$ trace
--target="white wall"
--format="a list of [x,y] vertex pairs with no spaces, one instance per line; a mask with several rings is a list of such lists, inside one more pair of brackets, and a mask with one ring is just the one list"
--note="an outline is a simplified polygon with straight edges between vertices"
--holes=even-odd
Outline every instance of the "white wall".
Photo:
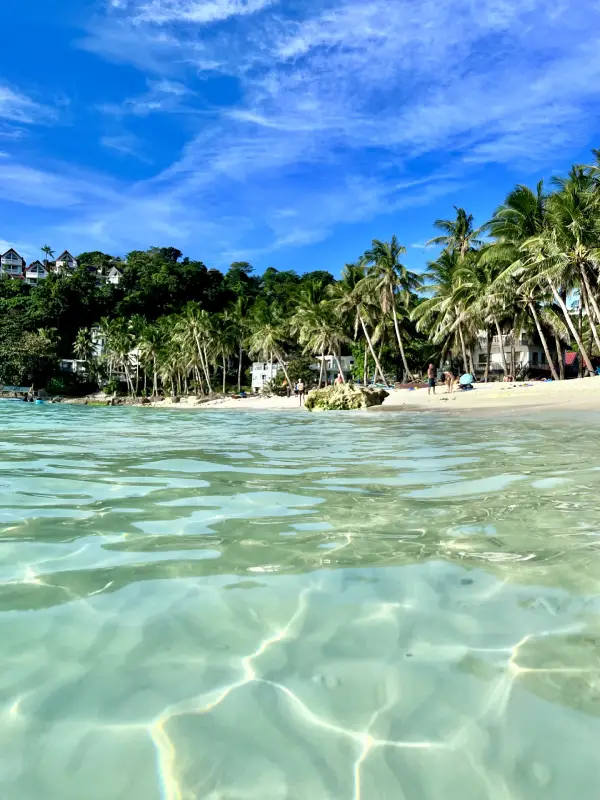
[[255,392],[261,391],[264,386],[277,376],[281,369],[278,363],[274,362],[271,367],[270,362],[254,362],[252,365],[251,375],[252,373],[252,390]]

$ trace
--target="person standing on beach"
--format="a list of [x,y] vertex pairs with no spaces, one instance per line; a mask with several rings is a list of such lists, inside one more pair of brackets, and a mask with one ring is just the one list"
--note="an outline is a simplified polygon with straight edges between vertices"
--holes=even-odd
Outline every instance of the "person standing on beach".
[[428,374],[428,395],[430,395],[433,389],[433,393],[435,396],[436,378],[436,371],[434,366],[431,362],[428,367],[427,376]]
[[449,370],[444,372],[444,378],[447,389],[447,393],[453,393],[453,389],[455,380],[454,374]]
[[299,401],[300,406],[302,406],[304,401],[305,386],[302,380],[299,380],[297,386]]

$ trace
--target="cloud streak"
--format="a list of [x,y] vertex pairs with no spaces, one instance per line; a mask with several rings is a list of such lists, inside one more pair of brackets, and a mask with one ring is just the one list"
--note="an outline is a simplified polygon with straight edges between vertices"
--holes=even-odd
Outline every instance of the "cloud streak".
[[[113,117],[173,115],[185,130],[186,143],[165,168],[143,182],[122,187],[115,210],[101,198],[90,199],[83,215],[72,220],[74,230],[86,226],[117,243],[129,241],[141,211],[184,246],[210,231],[212,247],[233,253],[244,247],[260,253],[302,246],[327,238],[337,226],[400,212],[457,190],[480,168],[498,165],[531,171],[541,168],[558,154],[579,150],[589,142],[600,106],[600,7],[590,0],[575,5],[559,0],[549,9],[546,0],[399,0],[231,0],[112,0],[93,22],[81,46],[110,60],[131,64],[146,76],[147,92],[104,105],[100,110]],[[34,110],[7,95],[4,104],[19,125],[34,117]],[[128,143],[118,136],[106,136],[102,144],[125,153]]]

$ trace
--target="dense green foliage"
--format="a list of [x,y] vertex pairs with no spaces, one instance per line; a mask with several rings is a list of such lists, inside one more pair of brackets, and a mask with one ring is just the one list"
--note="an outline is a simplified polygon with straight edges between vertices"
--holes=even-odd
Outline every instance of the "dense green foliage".
[[[430,243],[442,250],[419,277],[402,264],[405,251],[394,235],[389,242],[375,241],[356,263],[344,266],[339,280],[321,270],[301,274],[269,268],[259,277],[248,262],[234,262],[225,274],[183,256],[175,247],[130,252],[124,261],[99,251],[79,254],[77,269],[68,274],[51,274],[36,287],[7,278],[0,280],[0,383],[59,382],[58,358],[78,358],[84,365],[86,385],[121,384],[130,394],[209,392],[243,387],[251,359],[279,364],[282,380],[314,379],[308,368],[317,356],[355,356],[354,379],[387,383],[421,374],[429,361],[456,364],[455,368],[475,372],[474,351],[484,336],[488,344],[487,377],[492,336],[501,348],[504,373],[515,373],[515,341],[526,332],[542,344],[553,377],[563,377],[563,355],[566,348],[575,348],[589,371],[600,352],[600,165],[597,152],[595,164],[574,167],[566,178],[555,179],[552,192],[517,185],[487,223],[477,228],[471,215],[459,208],[454,218],[433,223],[438,232]],[[118,286],[98,277],[116,265],[121,273]],[[93,329],[99,330],[106,348],[103,358],[96,358]],[[47,259],[53,257],[52,247],[44,245]],[[567,307],[578,298],[578,313]],[[317,383],[322,385],[325,376],[316,374]]]

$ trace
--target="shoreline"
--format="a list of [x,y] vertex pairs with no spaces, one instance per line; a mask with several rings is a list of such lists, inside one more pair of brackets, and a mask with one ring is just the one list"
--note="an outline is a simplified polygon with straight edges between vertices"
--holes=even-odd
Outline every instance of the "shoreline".
[[[392,390],[382,405],[369,408],[369,413],[410,411],[440,413],[461,415],[486,411],[512,412],[522,410],[532,411],[551,410],[591,411],[600,410],[600,377],[591,377],[558,382],[528,382],[476,384],[474,389],[466,392],[458,390],[449,395],[443,385],[438,386],[435,395],[428,395],[427,388],[403,389]],[[173,403],[171,398],[149,403],[132,403],[126,402],[117,404],[129,407],[190,410],[287,411],[304,411],[297,397],[249,395],[245,398],[219,397],[209,400],[192,397],[184,397]],[[105,405],[105,397],[88,398],[88,405]],[[85,405],[85,399],[61,401],[66,405]]]

